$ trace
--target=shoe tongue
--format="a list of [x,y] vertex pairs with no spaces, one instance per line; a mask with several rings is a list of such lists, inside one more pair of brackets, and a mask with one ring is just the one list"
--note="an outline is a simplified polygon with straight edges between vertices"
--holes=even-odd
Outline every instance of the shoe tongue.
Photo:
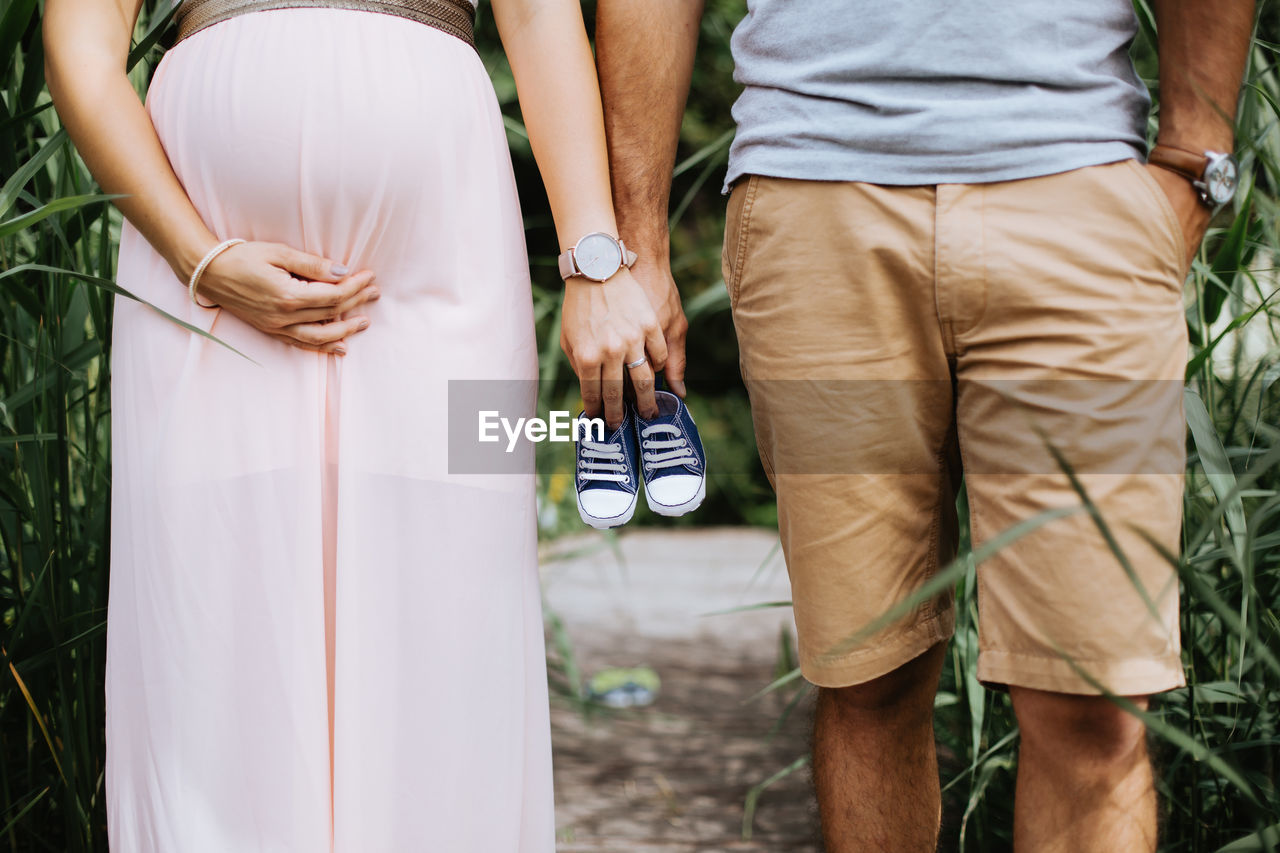
[[658,412],[654,418],[648,419],[647,423],[666,422],[671,422],[675,420],[679,412],[679,398],[670,392],[656,391],[655,396]]
[[612,443],[625,440],[629,430],[630,425],[625,418],[617,429],[610,431],[606,421],[605,430],[605,443]]
[[[669,424],[683,431],[678,419],[680,404],[679,398],[671,392],[657,391],[655,397],[659,412],[654,418],[641,420],[641,425]],[[687,460],[683,460],[681,465],[669,466],[655,470],[654,476],[663,476],[675,474],[696,473],[696,469],[690,466],[696,461],[691,454]],[[666,440],[675,439],[681,437],[668,433],[658,433],[648,437],[653,440]]]
[[[625,443],[628,439],[629,424],[625,423],[615,430],[610,430],[606,422],[604,426],[602,434],[602,440],[598,443],[607,444],[618,444]],[[586,439],[595,442],[597,433],[593,427],[586,435]]]
[[[614,443],[626,439],[630,428],[629,421],[625,418],[617,429],[610,430],[605,418],[601,415],[591,420],[600,422],[602,428],[598,433],[593,422],[585,434],[585,439],[595,442],[597,435],[602,435],[601,443]],[[584,418],[588,417],[583,413],[579,413],[578,418]]]

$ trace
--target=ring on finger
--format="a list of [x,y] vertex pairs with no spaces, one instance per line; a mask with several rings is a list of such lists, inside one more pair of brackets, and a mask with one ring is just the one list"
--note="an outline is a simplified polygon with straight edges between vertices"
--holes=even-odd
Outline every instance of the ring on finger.
[[640,358],[632,362],[626,363],[625,366],[628,369],[635,369],[647,363],[647,359],[643,354]]

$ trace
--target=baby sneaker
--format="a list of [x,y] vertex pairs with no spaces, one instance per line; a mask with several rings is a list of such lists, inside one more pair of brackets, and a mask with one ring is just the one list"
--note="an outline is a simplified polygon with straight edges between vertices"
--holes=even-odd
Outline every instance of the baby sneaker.
[[[575,428],[575,451],[576,455],[575,488],[579,513],[585,523],[597,529],[606,529],[622,525],[631,519],[637,506],[639,482],[633,420],[634,416],[629,407],[619,428],[610,432],[605,424],[603,441],[594,441],[588,436],[579,436]],[[597,422],[604,425],[603,418]]]
[[706,462],[703,447],[693,418],[679,397],[667,391],[657,390],[655,396],[659,412],[652,420],[634,414],[636,437],[640,450],[640,465],[647,505],[655,513],[666,516],[681,516],[696,509],[704,499],[706,486]]

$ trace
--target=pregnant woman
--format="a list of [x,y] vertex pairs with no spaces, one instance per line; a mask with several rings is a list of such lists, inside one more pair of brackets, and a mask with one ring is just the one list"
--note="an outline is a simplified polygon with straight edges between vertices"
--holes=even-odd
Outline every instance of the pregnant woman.
[[[108,623],[106,795],[111,848],[119,853],[547,853],[553,849],[552,791],[532,473],[470,477],[449,473],[446,406],[450,379],[534,380],[537,354],[522,224],[501,115],[484,68],[471,43],[474,8],[463,0],[183,0],[178,41],[157,68],[143,108],[124,73],[140,0],[47,0],[45,26],[49,88],[66,126],[93,174],[124,212],[117,279],[125,289],[219,339],[192,333],[138,301],[117,300],[113,338],[113,525]],[[493,0],[563,249],[595,231],[616,238],[596,78],[577,0]],[[602,285],[579,277],[566,284],[564,324],[589,396],[624,373],[645,384],[666,356],[646,295],[624,267]]]

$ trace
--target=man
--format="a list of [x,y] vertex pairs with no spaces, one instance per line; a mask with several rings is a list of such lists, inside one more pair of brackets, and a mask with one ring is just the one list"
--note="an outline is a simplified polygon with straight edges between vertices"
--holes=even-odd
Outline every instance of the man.
[[[1142,722],[1102,694],[1112,691],[1145,708],[1149,695],[1181,685],[1175,577],[1160,550],[1177,552],[1181,505],[1181,378],[1187,355],[1181,283],[1212,214],[1233,192],[1233,118],[1253,21],[1252,0],[1152,0],[1160,39],[1160,143],[1144,165],[1148,96],[1127,55],[1137,24],[1130,0],[874,3],[867,0],[755,0],[732,38],[737,80],[746,88],[736,104],[724,265],[762,460],[777,493],[804,675],[818,685],[813,772],[828,851],[927,851],[938,843],[940,793],[932,729],[933,700],[953,619],[949,598],[918,593],[955,551],[954,495],[962,461],[976,548],[1023,522],[1024,528],[978,567],[982,682],[1010,690],[1021,733],[1014,834],[1018,851],[1138,851],[1156,848],[1157,807]],[[685,321],[670,270],[666,219],[669,183],[697,37],[702,0],[599,0],[596,39],[620,232],[641,258],[635,269],[666,331],[668,382],[683,393]],[[1047,463],[1034,457],[1049,446],[1071,446]],[[1081,504],[1086,492],[1096,514],[1070,512]]]

